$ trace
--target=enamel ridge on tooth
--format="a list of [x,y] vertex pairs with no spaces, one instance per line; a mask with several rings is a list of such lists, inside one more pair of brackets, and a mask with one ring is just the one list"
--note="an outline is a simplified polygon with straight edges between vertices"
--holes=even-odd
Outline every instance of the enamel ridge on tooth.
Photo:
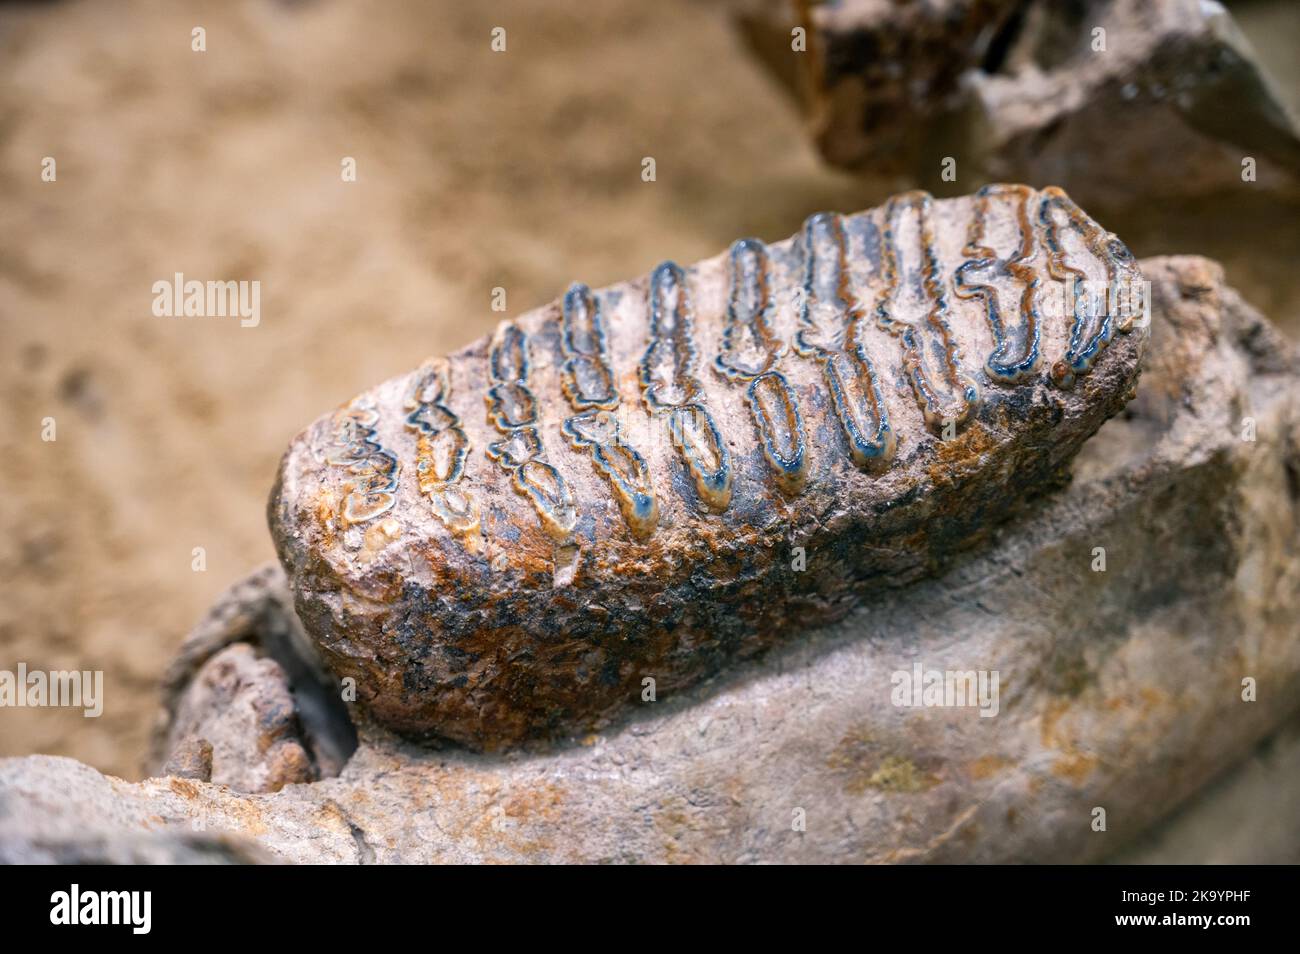
[[514,488],[532,504],[541,525],[557,542],[567,541],[574,528],[576,517],[575,503],[568,485],[557,469],[546,461],[538,427],[538,409],[536,400],[528,385],[530,364],[527,335],[514,324],[507,322],[500,327],[491,350],[489,362],[491,385],[486,396],[489,420],[504,437],[488,445],[487,455],[511,475]]
[[655,414],[667,414],[669,431],[673,442],[691,474],[700,498],[708,509],[718,512],[728,509],[732,496],[730,452],[709,409],[703,402],[703,386],[695,375],[697,352],[693,331],[694,315],[686,273],[675,262],[667,261],[658,266],[651,275],[649,297],[649,344],[639,368],[645,404]]
[[565,358],[563,384],[564,394],[578,414],[568,418],[561,429],[572,447],[588,449],[594,467],[605,476],[631,533],[640,540],[653,534],[658,518],[658,507],[648,467],[643,457],[621,437],[619,420],[612,412],[619,408],[620,400],[609,361],[607,340],[598,300],[587,285],[575,283],[564,296],[561,341]]
[[446,359],[427,362],[416,375],[405,407],[411,411],[406,418],[406,427],[416,433],[416,476],[421,493],[427,496],[434,513],[456,534],[471,534],[479,528],[479,511],[474,498],[461,486],[471,443],[458,417],[445,402],[450,398],[450,377]]
[[769,256],[765,244],[756,239],[742,239],[733,244],[729,254],[730,292],[725,325],[714,368],[731,382],[748,382],[746,394],[764,455],[773,469],[775,482],[783,492],[793,495],[801,490],[807,475],[808,453],[804,426],[798,403],[787,378],[777,368],[786,348],[772,330],[774,302],[771,285]]
[[[1048,269],[1053,278],[1067,282],[1067,291],[1071,292],[1072,319],[1068,352],[1051,369],[1052,380],[1060,387],[1072,387],[1080,374],[1086,373],[1117,331],[1128,334],[1136,317],[1131,301],[1120,301],[1120,296],[1131,286],[1123,280],[1122,271],[1132,263],[1131,255],[1123,244],[1089,217],[1058,187],[1045,188],[1039,215],[1048,252]],[[1065,247],[1065,241],[1073,237],[1081,241],[1096,262],[1104,265],[1107,272],[1101,295],[1091,283],[1089,275]]]
[[[903,366],[927,425],[937,431],[950,422],[960,426],[970,420],[980,406],[980,386],[963,370],[961,354],[948,320],[947,282],[935,248],[933,228],[933,199],[927,192],[915,191],[892,198],[886,206],[883,251],[883,266],[886,288],[875,311],[879,325],[899,338],[904,350]],[[910,316],[898,303],[899,296],[909,291],[908,264],[920,275],[919,303]],[[901,237],[905,216],[915,219],[915,237],[911,242]],[[910,259],[906,252],[917,255]]]
[[803,280],[796,348],[800,355],[813,358],[822,366],[828,392],[853,460],[858,467],[887,466],[896,451],[896,441],[873,362],[861,338],[864,316],[852,291],[848,265],[849,251],[841,215],[821,212],[807,219],[803,233]]
[[333,439],[327,450],[329,464],[345,468],[349,477],[343,485],[344,495],[341,515],[345,526],[368,521],[389,511],[394,506],[401,466],[398,458],[379,443],[375,427],[379,420],[379,412],[365,401],[356,400],[335,414]]
[[[954,283],[958,297],[978,300],[984,305],[986,318],[994,335],[996,347],[984,364],[991,381],[1000,384],[1015,384],[1038,371],[1041,357],[1041,317],[1038,299],[1041,281],[1031,263],[1038,249],[1029,215],[1029,204],[1035,192],[1027,186],[995,184],[983,187],[977,195],[974,214],[964,254],[970,257],[956,272]],[[989,245],[992,213],[996,205],[1001,214],[1015,217],[1015,247],[1003,258]],[[995,286],[1000,281],[1012,283],[1018,292],[1009,296],[1012,307],[1004,307]]]

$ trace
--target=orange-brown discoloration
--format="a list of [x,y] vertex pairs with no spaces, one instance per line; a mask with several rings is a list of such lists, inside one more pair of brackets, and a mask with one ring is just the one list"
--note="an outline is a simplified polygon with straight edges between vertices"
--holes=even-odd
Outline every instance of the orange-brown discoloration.
[[173,777],[168,780],[172,791],[186,800],[192,800],[199,797],[199,792],[197,786],[193,783],[185,779]]
[[929,478],[936,483],[955,483],[980,471],[987,460],[987,456],[997,443],[991,432],[977,421],[973,423],[950,440],[940,440],[935,443],[936,460],[928,469]]
[[1005,769],[1013,765],[1012,760],[997,754],[988,754],[972,761],[967,764],[967,772],[972,779],[982,781],[1000,773]]
[[1076,751],[1072,751],[1055,761],[1052,765],[1052,771],[1056,776],[1067,780],[1077,786],[1082,785],[1098,764],[1098,759],[1094,756]]

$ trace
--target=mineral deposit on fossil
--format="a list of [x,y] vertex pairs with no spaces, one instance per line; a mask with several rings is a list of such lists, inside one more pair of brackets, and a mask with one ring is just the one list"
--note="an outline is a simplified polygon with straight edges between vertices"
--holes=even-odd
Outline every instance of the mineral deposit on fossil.
[[931,575],[949,556],[980,541],[1025,499],[1058,483],[1077,448],[1131,397],[1148,328],[1141,276],[1127,249],[1058,190],[999,185],[967,198],[938,201],[914,191],[859,215],[813,215],[797,237],[771,244],[744,238],[723,255],[688,267],[665,261],[646,278],[596,291],[575,283],[560,301],[502,324],[491,338],[376,387],[302,432],[284,458],[268,512],[302,621],[337,676],[355,678],[360,702],[374,719],[399,731],[490,749],[589,730],[641,701],[650,679],[659,694],[698,682],[788,635],[842,617],[864,594]]

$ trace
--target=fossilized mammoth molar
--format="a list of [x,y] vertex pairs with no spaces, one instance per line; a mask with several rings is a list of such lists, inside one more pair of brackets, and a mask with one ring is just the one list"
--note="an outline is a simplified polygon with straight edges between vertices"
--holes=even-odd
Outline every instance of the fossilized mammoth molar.
[[1127,249],[1058,190],[994,184],[969,197],[939,201],[913,191],[865,213],[812,215],[797,236],[769,245],[752,238],[689,268],[665,261],[646,278],[595,291],[575,283],[560,300],[500,325],[492,336],[368,391],[299,434],[285,456],[269,508],[271,527],[303,621],[337,676],[355,678],[358,700],[371,717],[398,731],[488,749],[585,732],[652,698],[707,678],[732,662],[844,615],[864,591],[913,581],[980,540],[1023,501],[1055,485],[1076,449],[1132,394],[1148,329],[1142,278]]

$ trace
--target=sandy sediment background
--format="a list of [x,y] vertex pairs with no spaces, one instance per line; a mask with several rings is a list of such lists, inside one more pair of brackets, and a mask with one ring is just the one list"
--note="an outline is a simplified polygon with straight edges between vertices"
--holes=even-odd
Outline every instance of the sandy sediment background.
[[[717,3],[401,3],[377,1],[69,2],[0,5],[0,526],[0,668],[104,670],[106,707],[98,720],[69,709],[7,710],[0,714],[0,755],[67,754],[117,776],[139,777],[160,674],[185,632],[224,587],[272,554],[263,508],[280,454],[300,427],[367,386],[480,336],[504,316],[490,309],[493,287],[507,289],[507,317],[552,300],[574,279],[597,286],[636,275],[671,257],[684,263],[716,253],[740,235],[782,239],[815,210],[865,208],[891,188],[824,168],[804,135],[797,109],[745,49]],[[1300,332],[1300,239],[1295,210],[1236,198],[1192,208],[1147,208],[1102,218],[1141,255],[1195,250],[1224,260],[1232,282],[1291,333]],[[261,282],[261,324],[244,329],[235,318],[155,318],[152,285],[180,272],[190,279]],[[1296,107],[1300,80],[1288,41],[1300,32],[1300,8],[1281,1],[1233,8]],[[507,52],[491,52],[491,29],[506,28]],[[341,181],[342,158],[356,159],[357,182]],[[205,28],[207,52],[191,51],[192,28]],[[644,156],[655,157],[657,181],[641,181]],[[57,160],[57,181],[40,179],[45,156]],[[57,441],[40,439],[44,418],[55,418]],[[194,547],[205,549],[206,571],[194,571]]]

